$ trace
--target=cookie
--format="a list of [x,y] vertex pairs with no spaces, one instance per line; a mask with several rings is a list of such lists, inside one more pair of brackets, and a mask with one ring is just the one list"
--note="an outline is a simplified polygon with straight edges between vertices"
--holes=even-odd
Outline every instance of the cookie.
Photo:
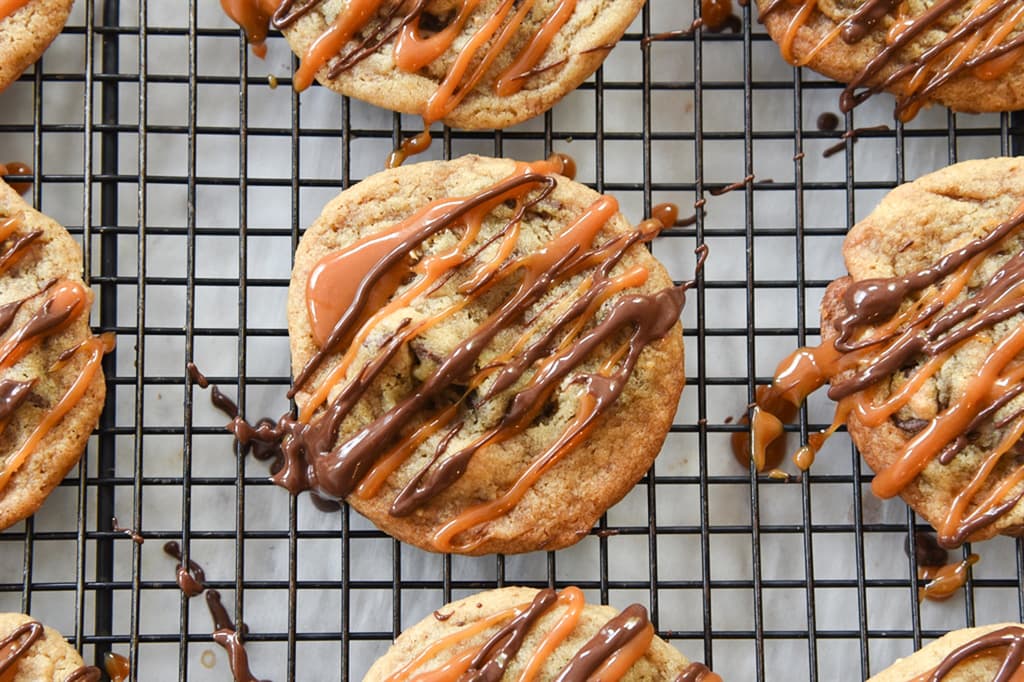
[[36,61],[61,31],[69,16],[74,0],[7,0],[0,4],[0,92],[20,76],[23,71]]
[[55,682],[99,680],[99,671],[94,668],[86,668],[79,654],[63,637],[60,633],[35,621],[26,615],[17,613],[0,613],[0,676],[7,682],[38,682],[51,681]]
[[82,280],[82,252],[68,232],[54,221],[29,207],[15,191],[0,181],[0,530],[34,513],[48,495],[78,461],[103,407],[106,387],[100,365],[103,353],[110,349],[112,338],[93,337],[87,320],[93,296]]
[[400,635],[390,650],[370,668],[363,682],[410,678],[446,667],[444,679],[462,679],[463,673],[478,673],[474,679],[582,680],[590,679],[641,680],[721,680],[700,664],[690,664],[682,654],[655,635],[645,608],[637,603],[620,612],[610,607],[585,603],[583,592],[574,586],[561,590],[508,587],[471,596],[445,606]]
[[[304,90],[315,79],[335,91],[399,112],[422,115],[428,124],[438,121],[461,128],[503,128],[543,113],[593,73],[642,8],[644,0],[475,0],[459,3],[448,0],[419,0],[410,3],[393,0],[282,0],[273,16],[273,25],[281,30],[301,62],[293,80],[297,90]],[[258,44],[265,32],[259,26],[269,20],[262,2],[232,0],[224,6]]]
[[[1024,661],[1024,626],[1013,622],[988,626],[962,629],[951,632],[904,659],[900,659],[878,674],[870,678],[868,682],[908,682],[912,680],[926,680],[930,682],[987,682],[999,679],[1011,679],[1022,672]],[[997,676],[1005,664],[1004,677]]]
[[[1024,159],[1002,158],[959,163],[894,189],[847,237],[842,250],[850,275],[829,285],[822,304],[823,345],[801,350],[781,364],[772,387],[759,403],[782,395],[794,403],[828,379],[830,397],[839,402],[836,425],[845,419],[852,439],[876,474],[871,489],[885,498],[899,494],[919,514],[936,528],[940,544],[948,548],[1000,534],[1020,535],[1024,528],[1024,450],[1020,441],[1024,426],[1024,296],[1018,285],[1024,269]],[[807,461],[822,440],[817,433],[798,455]]]
[[788,62],[807,66],[847,85],[840,99],[841,110],[849,111],[874,92],[885,90],[897,95],[896,115],[903,121],[911,119],[921,107],[936,101],[963,113],[1011,111],[1024,107],[1024,30],[1020,28],[1021,6],[1012,0],[991,3],[972,0],[968,2],[911,0],[902,3],[891,0],[806,0],[794,3],[786,0],[758,0],[761,19]]
[[243,443],[281,442],[283,450],[272,480],[292,491],[311,490],[320,498],[346,500],[394,538],[431,550],[475,554],[559,549],[580,540],[607,508],[622,498],[650,467],[671,425],[684,380],[680,313],[689,283],[676,286],[644,246],[670,218],[647,220],[634,229],[618,211],[616,202],[558,174],[565,168],[560,158],[532,164],[470,156],[453,161],[425,163],[373,175],[330,202],[299,243],[289,290],[288,315],[298,417],[251,427],[237,418],[231,427]]

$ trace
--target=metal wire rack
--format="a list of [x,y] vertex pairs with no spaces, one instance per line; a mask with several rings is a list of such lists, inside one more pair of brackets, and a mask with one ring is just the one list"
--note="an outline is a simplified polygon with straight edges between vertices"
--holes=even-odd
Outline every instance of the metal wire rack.
[[[639,219],[655,202],[708,200],[708,213],[690,227],[671,229],[653,247],[678,280],[690,275],[694,245],[709,243],[712,258],[685,312],[688,386],[662,457],[644,480],[579,546],[555,554],[469,559],[430,555],[398,544],[347,510],[330,516],[268,484],[261,464],[242,460],[183,368],[194,359],[253,416],[283,412],[289,365],[283,305],[291,254],[301,232],[335,193],[380,168],[387,150],[417,123],[315,88],[299,96],[289,89],[292,58],[281,37],[272,35],[268,61],[255,60],[214,1],[78,0],[71,22],[39,63],[0,97],[0,155],[35,167],[31,200],[82,239],[87,277],[97,294],[93,324],[118,336],[118,349],[105,360],[109,401],[86,457],[34,518],[0,534],[0,611],[28,611],[65,632],[90,662],[113,650],[132,657],[134,679],[230,679],[223,654],[212,644],[206,611],[181,596],[161,544],[178,539],[248,627],[253,669],[269,679],[358,679],[401,630],[452,598],[503,584],[579,584],[597,601],[646,604],[661,635],[732,680],[861,680],[951,627],[1024,618],[1024,544],[1001,538],[972,549],[983,555],[964,593],[941,605],[918,603],[916,573],[901,549],[916,520],[899,501],[878,502],[866,488],[872,477],[847,439],[835,438],[810,474],[792,482],[757,479],[733,462],[728,444],[737,415],[787,350],[817,335],[817,302],[828,281],[843,271],[838,249],[846,230],[895,184],[956,160],[1024,150],[1024,120],[1014,115],[962,116],[935,107],[907,126],[892,123],[891,100],[881,96],[845,118],[846,128],[884,123],[893,129],[866,133],[829,160],[820,155],[839,135],[815,129],[818,113],[835,110],[838,85],[782,63],[750,7],[740,7],[741,34],[698,34],[641,47],[642,36],[689,25],[701,3],[652,0],[597,75],[546,115],[505,132],[444,131],[431,154],[446,157],[472,152],[536,159],[558,149],[576,156],[582,180],[619,197],[627,214]],[[801,437],[829,420],[827,401],[814,399],[793,430]],[[114,514],[148,540],[139,546],[112,529]],[[753,173],[755,181],[723,197],[705,194]]]

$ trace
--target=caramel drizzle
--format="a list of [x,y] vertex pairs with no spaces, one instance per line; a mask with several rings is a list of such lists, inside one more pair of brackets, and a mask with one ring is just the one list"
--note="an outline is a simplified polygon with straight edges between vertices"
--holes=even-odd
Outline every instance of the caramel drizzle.
[[199,564],[190,559],[186,568],[180,546],[177,542],[171,541],[164,545],[164,552],[177,561],[176,579],[180,589],[189,599],[204,594],[214,627],[213,640],[227,652],[230,668],[235,682],[265,682],[256,678],[251,671],[245,646],[244,639],[248,632],[248,628],[244,623],[234,624],[222,602],[220,593],[216,590],[207,588],[205,582],[205,572]]
[[[558,159],[518,167],[508,179],[467,198],[437,200],[396,226],[325,257],[310,275],[310,319],[322,346],[296,379],[293,391],[303,388],[344,339],[349,346],[334,368],[324,372],[304,402],[298,420],[286,414],[275,424],[264,421],[252,427],[233,412],[230,427],[244,447],[259,442],[281,444],[271,480],[294,493],[310,490],[323,499],[340,500],[354,493],[368,498],[428,437],[446,430],[432,458],[392,502],[392,515],[408,515],[459,480],[477,450],[515,436],[537,416],[557,385],[580,386],[579,408],[564,431],[524,470],[510,488],[490,501],[465,510],[437,530],[432,543],[441,551],[469,551],[485,540],[483,532],[460,543],[459,537],[512,510],[542,475],[587,437],[603,413],[617,400],[645,346],[668,333],[678,320],[690,282],[653,294],[623,295],[613,300],[605,317],[588,331],[585,324],[620,290],[644,284],[647,270],[637,266],[614,278],[609,274],[630,246],[653,238],[664,225],[658,218],[641,223],[634,232],[592,247],[596,234],[618,209],[611,197],[602,197],[572,224],[531,253],[510,260],[523,214],[551,191],[563,162]],[[439,362],[433,374],[392,408],[335,446],[340,424],[395,355],[415,337],[501,283],[516,278],[519,282],[490,316]],[[516,343],[482,369],[473,369],[499,332],[512,326],[557,283],[597,266],[579,287],[578,297],[557,314],[549,329],[534,340],[528,328]],[[360,347],[381,321],[447,282],[464,265],[470,273],[458,288],[465,296],[457,303],[415,324],[407,318],[382,342],[375,356],[353,375],[352,365]],[[537,367],[525,386],[514,393],[499,424],[451,457],[442,456],[462,425],[456,416],[467,395],[493,376],[493,384],[475,407],[511,390],[531,366]],[[416,277],[401,292],[397,289],[405,277],[390,276],[427,237],[461,224],[465,231],[455,250],[427,256],[411,268]],[[513,216],[485,247],[469,252],[486,216],[504,202],[515,203]],[[595,373],[571,373],[621,331],[629,335]],[[386,303],[375,312],[368,305],[383,282]],[[478,262],[488,244],[498,244],[494,260]],[[346,377],[351,377],[328,404],[326,399]],[[466,381],[455,398],[448,397],[454,385]],[[675,215],[675,211],[659,209],[655,215]],[[426,411],[427,421],[415,420]]]
[[[531,602],[490,615],[433,642],[401,668],[387,677],[387,682],[455,682],[460,679],[496,682],[504,677],[509,664],[519,655],[526,638],[544,615],[561,606],[564,610],[525,661],[516,682],[527,682],[537,679],[541,669],[552,654],[571,634],[578,624],[585,605],[582,590],[569,586],[560,593],[548,588],[539,592]],[[594,636],[579,649],[555,679],[559,682],[583,682],[589,679],[621,679],[634,664],[647,653],[655,634],[645,607],[633,604],[607,622]],[[427,663],[445,652],[457,649],[463,642],[504,623],[483,645],[456,650],[444,663],[431,671],[419,672]],[[714,678],[691,678],[712,682]]]
[[0,20],[8,17],[16,11],[28,4],[31,0],[0,0]]
[[937,566],[919,566],[918,571],[918,580],[927,582],[918,589],[919,599],[924,600],[943,601],[953,596],[966,583],[970,567],[977,563],[981,558],[976,554],[971,554],[963,561]]
[[723,682],[722,678],[718,675],[710,670],[707,666],[699,662],[691,662],[685,670],[676,678],[675,682]]
[[1008,626],[984,634],[958,647],[944,657],[937,667],[916,677],[912,682],[939,682],[944,679],[959,665],[994,649],[1005,649],[1002,662],[997,673],[991,682],[1009,682],[1018,677],[1024,664],[1024,626]]
[[0,641],[0,675],[7,673],[28,650],[36,642],[44,636],[44,628],[39,622],[31,621],[21,625],[10,634]]
[[[838,38],[849,44],[857,44],[877,31],[883,18],[901,9],[880,50],[848,83],[840,98],[842,112],[848,112],[874,94],[902,82],[895,112],[900,121],[911,120],[931,94],[952,79],[969,74],[981,80],[995,79],[1007,72],[1024,54],[1024,32],[1009,38],[1024,17],[1024,12],[1016,0],[978,0],[942,40],[926,47],[919,56],[881,77],[892,65],[897,55],[918,37],[934,28],[963,6],[966,0],[940,0],[916,17],[905,17],[900,0],[867,0],[816,44],[808,53],[798,60],[793,53],[793,44],[800,29],[806,26],[817,6],[818,0],[804,0],[787,27],[780,41],[783,58],[796,65],[805,65]],[[765,7],[761,20],[782,6],[786,0],[776,0]]]
[[[425,105],[423,133],[404,141],[388,160],[388,168],[400,165],[408,155],[424,151],[430,144],[430,125],[448,116],[483,80],[500,55],[506,50],[534,8],[535,0],[504,0],[488,16],[475,20],[480,0],[460,0],[450,23],[431,35],[425,36],[420,27],[427,0],[411,2],[380,0],[346,0],[345,6],[326,30],[314,40],[302,56],[293,80],[294,89],[301,92],[311,85],[317,73],[324,69],[328,78],[336,78],[393,41],[394,62],[399,70],[414,74],[431,65],[449,51],[468,25],[473,31],[454,57],[453,63]],[[493,90],[503,98],[520,92],[529,78],[567,63],[567,59],[538,70],[538,65],[558,33],[576,11],[576,0],[558,0],[557,4],[541,18],[537,29],[506,67],[493,78]],[[258,56],[266,52],[263,43],[270,25],[280,29],[288,28],[318,5],[318,0],[221,0],[226,13],[243,27]]]
[[[853,412],[866,427],[877,427],[891,419],[962,343],[1024,310],[1024,250],[1011,256],[974,295],[955,302],[982,261],[1024,223],[1024,203],[1006,221],[992,227],[987,234],[946,255],[931,266],[909,275],[853,282],[842,296],[847,314],[836,323],[834,342],[800,349],[778,365],[773,384],[760,393],[753,416],[753,431],[766,428],[763,420],[772,420],[770,404],[782,402],[799,405],[809,394],[831,379],[830,397],[839,402],[832,427],[816,435],[795,455],[799,467],[807,469],[821,445]],[[898,495],[933,459],[947,465],[968,443],[967,436],[985,422],[994,420],[997,411],[1022,392],[1024,365],[1016,359],[1024,349],[1024,327],[1017,327],[995,344],[963,391],[949,406],[917,430],[897,452],[891,465],[878,471],[871,487],[882,499]],[[989,479],[1005,455],[1024,434],[1024,415],[1017,413],[995,422],[996,428],[1007,429],[1000,442],[986,454],[968,484],[956,496],[946,517],[936,525],[941,546],[956,547],[1012,509],[1023,496],[1024,466],[1015,466],[985,493]],[[919,358],[924,358],[896,391],[880,402],[875,402],[876,388],[887,376]],[[754,456],[760,462],[771,437]]]

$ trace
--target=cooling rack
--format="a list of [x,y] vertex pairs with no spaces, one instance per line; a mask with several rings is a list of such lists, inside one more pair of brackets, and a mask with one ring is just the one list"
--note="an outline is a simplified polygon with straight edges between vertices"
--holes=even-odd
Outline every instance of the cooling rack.
[[[892,100],[882,95],[844,118],[838,132],[818,131],[817,116],[837,109],[838,85],[783,63],[749,7],[739,7],[741,33],[697,34],[642,46],[644,35],[689,26],[701,3],[652,0],[598,74],[546,115],[504,132],[443,131],[426,159],[478,153],[536,159],[560,150],[576,157],[581,180],[618,197],[627,216],[638,220],[657,202],[708,203],[694,225],[670,229],[653,246],[677,280],[690,277],[697,243],[708,243],[712,256],[684,314],[688,384],[662,455],[647,477],[576,547],[554,554],[468,559],[427,554],[392,541],[348,509],[331,516],[267,483],[263,464],[244,460],[221,428],[223,420],[185,374],[193,359],[253,417],[280,414],[289,377],[284,305],[291,254],[302,231],[337,192],[378,169],[394,143],[418,124],[316,87],[298,96],[289,87],[293,59],[280,35],[271,35],[268,60],[254,59],[215,1],[79,0],[67,28],[39,63],[0,97],[0,157],[31,164],[33,204],[68,226],[84,246],[86,276],[97,293],[92,322],[100,330],[117,332],[118,348],[105,361],[109,400],[86,457],[33,519],[0,533],[0,611],[28,611],[63,631],[91,662],[114,650],[133,658],[133,679],[230,680],[204,607],[182,597],[160,545],[174,539],[201,565],[237,619],[247,621],[253,669],[269,680],[358,680],[396,634],[448,600],[502,584],[578,584],[596,601],[646,604],[662,637],[732,680],[860,680],[952,627],[1024,618],[1021,543],[1003,538],[965,549],[983,556],[963,592],[943,604],[919,603],[915,573],[902,548],[918,522],[899,500],[879,502],[867,488],[872,476],[843,434],[830,442],[809,474],[787,482],[757,478],[733,460],[728,447],[736,416],[789,349],[817,338],[817,305],[825,285],[843,271],[839,250],[844,232],[896,184],[957,160],[1021,152],[1024,121],[1012,115],[965,116],[931,108],[905,127],[891,121]],[[814,397],[792,430],[791,443],[830,420],[828,401]],[[883,126],[846,142],[835,156],[822,157],[844,128]],[[139,546],[111,525],[114,515],[147,539]],[[726,195],[710,193],[751,175],[753,180]]]

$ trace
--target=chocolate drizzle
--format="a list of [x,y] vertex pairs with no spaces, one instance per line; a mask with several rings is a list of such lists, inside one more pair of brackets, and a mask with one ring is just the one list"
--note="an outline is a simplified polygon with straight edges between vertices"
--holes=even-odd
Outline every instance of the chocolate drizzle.
[[939,682],[952,672],[959,664],[977,656],[984,655],[993,649],[1006,648],[1002,663],[992,682],[1009,682],[1014,679],[1024,664],[1024,626],[1007,626],[984,634],[958,647],[945,656],[938,666],[920,678],[928,682]]
[[102,678],[102,671],[98,668],[94,666],[83,666],[71,672],[65,679],[65,682],[99,682]]
[[234,682],[265,682],[256,678],[251,671],[245,646],[244,639],[248,632],[248,628],[244,623],[234,624],[222,602],[220,593],[216,590],[206,588],[204,570],[196,563],[189,559],[189,569],[185,569],[182,560],[181,548],[176,541],[164,544],[164,551],[179,562],[177,573],[177,579],[180,589],[189,598],[205,593],[205,598],[213,623],[213,640],[227,652]]
[[10,417],[25,400],[31,394],[31,390],[35,383],[35,380],[23,381],[5,379],[0,381],[0,424]]
[[189,597],[193,597],[202,593],[205,588],[205,573],[201,566],[190,559],[186,568],[180,546],[176,541],[168,541],[163,548],[165,553],[174,558],[179,562],[176,579],[180,589]]
[[43,234],[42,230],[36,230],[17,237],[6,250],[0,253],[0,273],[6,271],[17,261],[23,257],[24,253],[31,244]]
[[0,641],[0,675],[4,675],[32,645],[44,636],[44,628],[39,622],[31,621],[21,625]]
[[[471,298],[487,292],[495,302],[486,318],[445,355],[437,358],[434,370],[389,409],[337,442],[340,426],[382,373],[419,333],[411,318],[404,319],[379,342],[375,351],[322,409],[303,419],[287,413],[276,423],[264,419],[253,425],[241,418],[234,403],[217,392],[214,400],[233,420],[228,426],[244,448],[257,447],[259,456],[273,460],[271,480],[295,494],[309,489],[321,499],[340,501],[351,495],[392,448],[404,448],[423,415],[433,415],[440,438],[432,457],[400,491],[389,509],[394,516],[409,515],[459,481],[476,451],[530,426],[557,387],[580,394],[580,411],[550,449],[540,455],[526,473],[544,470],[583,437],[621,394],[645,347],[675,327],[692,281],[654,293],[613,295],[629,281],[611,274],[630,248],[653,237],[664,226],[661,214],[631,232],[594,245],[594,236],[614,209],[613,201],[603,197],[572,225],[529,253],[515,259],[480,265],[456,289]],[[478,250],[460,256],[454,267],[477,260],[489,244],[516,238],[524,214],[551,194],[557,176],[522,165],[515,174],[468,198],[439,200],[388,231],[365,237],[349,250],[327,255],[323,260],[348,275],[351,291],[334,298],[342,302],[326,322],[322,345],[296,378],[292,393],[301,388],[316,396],[325,386],[305,388],[326,358],[364,331],[366,310],[377,286],[429,237],[464,220],[477,221],[504,202],[514,209],[512,218]],[[523,319],[560,282],[585,271],[589,277],[571,302],[543,330],[522,338],[522,346],[490,366],[479,367],[482,355],[501,332],[520,324],[528,328],[536,315]],[[505,412],[476,438],[451,455],[445,454],[464,424],[458,414],[461,404],[476,411],[488,402],[500,400]],[[616,358],[599,372],[578,372],[601,348],[626,340]],[[455,275],[450,269],[436,272],[433,286],[426,279],[416,285],[428,296]],[[200,387],[209,384],[192,364],[188,370]],[[347,253],[374,255],[349,265]],[[607,312],[588,329],[587,322],[602,306]],[[706,257],[706,249],[701,249],[698,269]],[[387,299],[400,293],[386,288]]]
[[503,676],[508,665],[520,650],[528,633],[535,623],[558,599],[554,590],[549,588],[539,591],[530,606],[492,636],[475,655],[463,679],[484,682],[498,682]]
[[556,678],[554,682],[583,682],[617,651],[626,645],[650,625],[646,608],[637,603],[629,606],[603,626],[574,656]]
[[[1018,21],[1017,0],[997,0],[979,12],[977,3],[969,5],[963,0],[940,0],[934,3],[925,3],[925,10],[913,17],[905,16],[906,5],[894,0],[867,0],[815,44],[800,61],[794,58],[792,48],[797,31],[808,23],[811,9],[819,0],[803,0],[804,7],[797,9],[780,42],[786,59],[799,65],[808,62],[839,35],[847,45],[855,45],[883,30],[882,19],[895,14],[887,33],[878,37],[879,50],[852,78],[840,96],[840,105],[843,112],[848,112],[874,94],[887,88],[899,93],[895,114],[904,121],[913,117],[922,105],[934,92],[953,79],[967,75],[983,80],[991,80],[1004,74],[1020,57],[1020,51],[1024,46],[1024,34],[1018,32],[1014,36],[1014,24]],[[920,54],[899,66],[893,66],[897,56],[906,54],[906,47],[920,38]],[[784,0],[771,0],[761,13],[761,20],[785,5]],[[933,31],[946,31],[941,41],[927,36]],[[946,27],[953,15],[961,15],[952,26]],[[1011,60],[1001,59],[1005,55],[1011,55]]]

